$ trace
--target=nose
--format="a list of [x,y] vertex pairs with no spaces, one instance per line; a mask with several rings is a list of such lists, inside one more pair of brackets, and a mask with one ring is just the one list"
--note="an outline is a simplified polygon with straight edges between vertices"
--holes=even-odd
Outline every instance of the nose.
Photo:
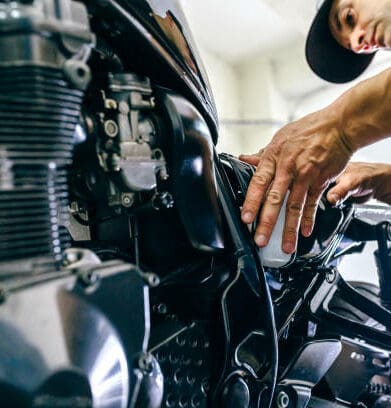
[[350,45],[353,52],[358,53],[365,51],[369,51],[370,47],[366,42],[365,39],[366,32],[363,28],[357,27],[351,32],[350,37]]

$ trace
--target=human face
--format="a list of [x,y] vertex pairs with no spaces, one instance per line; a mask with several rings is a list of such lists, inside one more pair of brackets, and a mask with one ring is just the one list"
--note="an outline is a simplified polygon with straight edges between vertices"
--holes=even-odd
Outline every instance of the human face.
[[356,53],[372,53],[380,49],[391,49],[391,0],[334,0],[329,17],[329,24],[332,34],[338,43]]

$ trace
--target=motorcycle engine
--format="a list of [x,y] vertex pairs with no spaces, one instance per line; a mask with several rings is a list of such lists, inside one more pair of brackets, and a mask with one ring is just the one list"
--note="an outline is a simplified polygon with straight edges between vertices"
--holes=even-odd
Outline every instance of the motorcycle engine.
[[[0,405],[11,407],[127,407],[130,401],[136,401],[139,389],[146,383],[155,390],[151,398],[152,407],[160,403],[162,396],[162,376],[158,363],[147,351],[149,332],[149,287],[157,284],[157,276],[143,273],[136,265],[117,260],[106,262],[88,249],[76,249],[71,235],[86,234],[88,219],[81,219],[79,232],[74,233],[75,217],[80,214],[77,201],[69,201],[69,184],[71,180],[75,146],[84,142],[89,118],[83,115],[84,105],[91,86],[91,69],[87,62],[97,41],[91,30],[86,5],[72,1],[41,0],[43,1],[0,2],[1,27],[0,46],[2,57],[0,64],[0,294],[0,356]],[[159,150],[151,150],[153,126],[147,119],[138,121],[133,109],[150,109],[153,105],[149,83],[126,75],[108,77],[107,97],[103,94],[96,102],[102,105],[95,118],[101,139],[94,139],[96,155],[82,158],[83,163],[90,160],[104,171],[113,172],[113,180],[124,188],[118,196],[113,188],[105,190],[108,208],[131,207],[135,192],[152,189],[156,183],[155,172],[159,171],[164,179],[164,158]],[[156,206],[165,201],[165,197],[156,197]],[[129,116],[133,116],[135,129],[130,128]],[[121,134],[121,142],[116,143],[116,133]],[[130,94],[132,99],[129,105],[124,101]],[[130,315],[122,315],[123,309],[131,311]],[[88,179],[93,187],[96,179]],[[137,134],[137,140],[130,137]]]
[[[284,284],[288,283],[287,292],[302,301],[303,290],[295,288],[292,270],[313,260],[315,265],[342,223],[341,211],[324,207],[318,212],[315,232],[309,240],[301,236],[294,266],[291,258],[277,268],[266,264],[264,277],[263,254],[256,251],[252,237],[256,224],[249,230],[239,222],[239,214],[254,168],[231,156],[215,154],[212,131],[195,103],[178,89],[169,89],[165,81],[146,74],[143,44],[127,25],[120,2],[57,0],[0,1],[0,242],[0,406],[14,407],[191,408],[217,406],[249,407],[250,391],[258,402],[272,397],[277,376],[276,360],[277,338],[272,300],[266,278],[283,304]],[[322,352],[331,348],[330,365],[339,352],[340,342],[334,339],[314,345],[310,343],[291,348],[308,358],[317,347],[316,367],[321,365]],[[276,322],[288,325],[299,308],[299,301],[293,310],[276,310]],[[110,19],[115,11],[118,18],[118,31]],[[316,384],[325,373],[318,369]]]

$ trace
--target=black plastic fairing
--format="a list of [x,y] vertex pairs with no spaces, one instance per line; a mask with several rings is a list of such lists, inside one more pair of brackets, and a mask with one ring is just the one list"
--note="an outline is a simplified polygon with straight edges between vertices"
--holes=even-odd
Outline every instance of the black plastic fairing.
[[173,140],[169,142],[171,149],[171,163],[172,185],[175,202],[189,239],[196,249],[213,252],[224,248],[223,223],[218,200],[215,176],[215,167],[213,157],[213,143],[211,133],[204,119],[195,107],[181,96],[160,89],[158,99],[170,124],[168,133],[172,135]]
[[[218,121],[216,108],[206,74],[191,36],[190,31],[178,0],[152,1],[148,0],[98,0],[90,3],[90,8],[96,18],[91,22],[95,32],[113,46],[123,62],[125,67],[149,77],[155,83],[175,90],[188,98],[202,114],[210,127],[213,141],[217,143],[218,131]],[[112,31],[106,28],[113,27]]]

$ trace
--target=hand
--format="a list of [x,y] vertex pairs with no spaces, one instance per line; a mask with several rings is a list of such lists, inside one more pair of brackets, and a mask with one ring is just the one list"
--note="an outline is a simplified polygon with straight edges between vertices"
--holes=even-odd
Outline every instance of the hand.
[[368,201],[371,197],[391,205],[391,164],[351,162],[344,172],[337,178],[335,186],[328,192],[327,197],[328,201],[334,205],[342,202],[350,197],[356,202],[362,203]]
[[243,160],[258,167],[250,183],[242,210],[242,220],[247,224],[252,223],[255,219],[262,204],[259,221],[255,235],[255,241],[260,248],[266,246],[269,240],[287,191],[290,190],[287,208],[282,248],[287,253],[293,253],[296,248],[299,225],[304,236],[309,236],[312,232],[317,206],[323,192],[327,187],[344,169],[352,154],[353,150],[344,138],[338,120],[338,111],[329,106],[321,111],[314,113],[286,126],[276,133],[270,144],[255,155],[239,157]]

